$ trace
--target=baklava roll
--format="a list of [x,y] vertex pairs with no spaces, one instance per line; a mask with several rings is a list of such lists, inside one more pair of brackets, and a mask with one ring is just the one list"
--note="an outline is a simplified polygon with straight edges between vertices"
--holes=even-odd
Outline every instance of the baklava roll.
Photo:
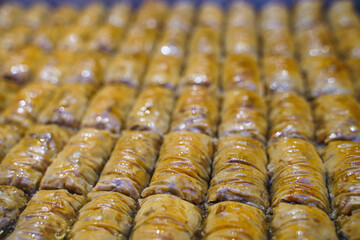
[[38,125],[32,127],[21,140],[19,143],[14,146],[1,162],[0,167],[0,184],[3,185],[14,186],[22,190],[28,194],[32,194],[36,192],[42,177],[48,167],[56,156],[62,149],[70,137],[70,132],[63,129],[55,125]]
[[84,128],[88,127],[91,128],[102,129],[110,131],[113,133],[118,134],[122,131],[125,125],[125,121],[128,114],[134,101],[135,101],[136,92],[133,88],[123,85],[107,85],[98,91],[92,100],[82,120],[81,127]]
[[158,194],[139,200],[140,208],[135,218],[134,225],[130,239],[130,240],[134,240],[140,239],[144,240],[159,239],[188,240],[193,239],[196,232],[200,228],[202,217],[200,209],[196,206],[175,196],[168,194]]
[[140,53],[141,54],[118,54],[108,61],[109,63],[104,70],[104,82],[107,84],[112,83],[121,84],[125,84],[135,88],[139,88],[141,84],[141,80],[146,68],[147,64],[147,58],[144,54]]
[[116,3],[116,1],[108,10],[108,12],[106,16],[106,23],[114,26],[121,29],[125,29],[129,23],[132,13],[132,8],[130,3],[125,1],[124,2],[120,2]]
[[63,34],[60,37],[57,42],[56,46],[57,50],[63,51],[65,50],[70,51],[75,53],[87,51],[87,45],[89,41],[94,33],[93,28],[84,26],[72,25],[66,27]]
[[137,25],[142,28],[147,29],[161,29],[166,17],[169,10],[166,1],[160,0],[154,0],[156,1],[150,0],[152,1],[145,1],[139,9],[137,13],[134,21],[134,25]]
[[226,23],[228,27],[237,27],[241,26],[248,27],[250,28],[255,27],[256,21],[256,13],[254,7],[249,2],[245,1],[233,1],[230,6],[227,15],[227,23]]
[[338,226],[338,231],[342,239],[352,240],[356,240],[360,234],[360,212],[359,211],[355,212],[350,216],[342,216],[338,218],[336,222]]
[[76,24],[82,27],[89,27],[93,28],[99,26],[103,21],[106,13],[106,9],[104,5],[98,2],[92,2],[94,3],[89,4],[83,9],[80,12],[75,23]]
[[56,47],[60,37],[66,32],[67,28],[63,26],[54,26],[45,24],[41,26],[31,35],[31,41],[30,39],[31,44],[43,49],[44,51],[48,52],[52,52]]
[[298,138],[310,141],[314,140],[314,120],[312,114],[311,107],[304,97],[293,92],[275,93],[270,100],[270,111],[269,118],[271,127],[268,134],[270,139],[275,140],[279,138],[289,137],[294,138]]
[[148,68],[146,73],[144,77],[144,86],[147,87],[159,86],[174,90],[177,86],[179,82],[179,77],[182,65],[182,59],[176,56],[168,55],[164,55],[158,52],[151,60]]
[[220,31],[222,27],[224,19],[224,14],[222,9],[220,5],[219,5],[215,2],[204,2],[200,7],[198,14],[197,25],[199,27],[209,27],[215,30]]
[[268,150],[270,161],[268,168],[271,179],[270,183],[271,183],[270,189],[272,198],[272,206],[274,207],[278,206],[281,202],[314,206],[326,212],[330,210],[328,199],[328,191],[326,187],[325,176],[325,169],[322,161],[313,145],[305,140],[292,138],[283,138],[275,142],[271,142]]
[[263,48],[262,52],[264,56],[269,56],[278,55],[288,57],[293,57],[295,54],[295,50],[294,41],[292,37],[292,33],[288,30],[284,30],[280,29],[281,30],[274,29],[276,30],[266,30],[262,32]]
[[39,114],[47,104],[49,100],[55,91],[56,87],[52,84],[43,82],[35,82],[31,83],[20,90],[15,96],[12,101],[12,103],[7,106],[0,116],[0,121],[4,123],[16,123],[27,128],[35,122],[37,117]]
[[324,152],[324,156],[323,156],[328,177],[328,185],[331,198],[333,212],[331,217],[335,218],[339,215],[350,215],[360,209],[360,190],[359,185],[360,181],[358,177],[359,171],[358,165],[360,160],[360,142],[342,141],[335,141],[328,144]]
[[38,69],[38,71],[35,76],[35,81],[41,82],[45,82],[57,85],[61,85],[64,84],[66,79],[68,79],[71,73],[71,66],[75,65],[76,58],[72,52],[66,51],[54,51]]
[[68,144],[64,148],[57,156],[47,170],[40,184],[40,189],[67,189],[69,192],[78,194],[85,195],[90,191],[97,180],[100,172],[108,158],[115,142],[115,138],[112,133],[105,130],[90,129],[88,128],[81,130],[69,140]]
[[22,211],[25,207],[29,199],[29,198],[23,191],[12,186],[6,186],[0,185],[0,203],[1,201],[0,210],[0,237],[2,234],[6,234],[6,232],[12,224],[16,222],[16,220]]
[[91,239],[114,240],[126,240],[132,225],[132,215],[136,206],[136,202],[132,199],[122,194],[115,192],[107,192],[105,191],[101,192],[91,192],[87,197],[89,202],[83,206],[80,210],[77,218],[71,230],[65,239],[74,240],[87,240]]
[[48,21],[48,25],[53,26],[66,26],[72,24],[76,19],[78,15],[78,13],[77,9],[73,6],[71,5],[61,4],[61,5],[54,9],[52,11],[49,17]]
[[266,89],[269,94],[279,92],[286,92],[290,91],[295,92],[300,94],[304,94],[305,92],[303,79],[300,71],[297,65],[296,61],[293,57],[279,56],[265,56],[263,59],[263,73],[265,80]]
[[181,87],[194,85],[198,85],[208,87],[212,86],[217,87],[219,79],[219,63],[217,57],[209,55],[198,53],[196,54],[191,54],[187,61],[187,65],[184,71],[184,73],[181,79],[180,84]]
[[24,11],[21,7],[20,5],[13,3],[8,2],[6,3],[1,4],[0,9],[0,29],[6,30],[4,29],[9,29],[17,24],[21,18],[21,14],[22,15]]
[[210,89],[200,86],[193,86],[183,90],[179,97],[175,108],[173,114],[171,126],[171,131],[176,131],[183,130],[202,133],[213,137],[216,133],[217,125],[219,118],[218,112],[219,106],[217,95],[215,89]]
[[219,57],[221,52],[220,48],[221,38],[221,32],[218,30],[214,29],[211,27],[198,27],[193,30],[193,32],[189,47],[189,52],[192,54],[199,54],[212,55],[218,57]]
[[75,129],[79,127],[83,116],[87,108],[91,97],[95,90],[94,86],[87,84],[74,83],[70,84],[66,84],[60,87],[55,93],[52,99],[48,101],[47,105],[39,115],[38,118],[38,122],[44,124],[56,124]]
[[102,172],[98,182],[94,188],[94,191],[112,191],[124,194],[136,200],[139,198],[142,191],[148,184],[150,180],[151,174],[153,171],[161,143],[161,138],[158,134],[151,132],[127,131],[123,131],[115,147],[109,160],[105,166]]
[[2,112],[8,105],[12,103],[13,98],[20,88],[21,87],[17,84],[11,81],[7,81],[3,79],[0,79],[0,112]]
[[337,42],[337,46],[340,53],[344,58],[360,58],[360,49],[360,27],[356,27],[358,28],[350,28],[339,31],[339,37]]
[[33,78],[36,72],[38,67],[42,64],[45,59],[44,52],[40,49],[36,47],[32,46],[27,46],[17,51],[10,54],[6,57],[6,61],[3,62],[2,69],[1,73],[4,78],[21,84],[25,84],[33,80]]
[[308,29],[300,30],[296,32],[295,39],[297,41],[298,49],[298,55],[303,59],[314,57],[332,57],[336,56],[335,48],[333,43],[331,37],[329,30],[323,25],[317,25]]
[[59,240],[64,239],[72,224],[75,220],[77,216],[77,212],[85,203],[85,198],[82,196],[70,194],[67,190],[62,189],[60,190],[46,190],[38,191],[32,198],[25,209],[21,214],[18,220],[14,230],[7,239],[11,240],[26,239],[33,240],[38,239]]
[[266,167],[267,163],[267,159],[264,145],[257,140],[249,138],[237,136],[227,136],[219,139],[217,145],[216,152],[214,157],[212,177],[207,195],[207,202],[209,203],[225,201],[235,201],[244,203],[255,207],[265,212],[269,205],[269,196],[267,190],[267,172]]
[[261,8],[260,19],[260,27],[261,31],[272,30],[286,30],[290,28],[290,12],[285,5],[279,2],[271,2]]
[[123,54],[128,55],[134,55],[143,54],[147,56],[150,55],[155,45],[156,40],[158,35],[158,33],[157,29],[146,29],[137,25],[130,27],[128,31],[124,40],[122,41],[121,46],[120,52]]
[[1,34],[2,36],[0,40],[0,43],[1,51],[9,52],[7,53],[11,56],[13,53],[9,51],[19,50],[20,49],[30,42],[31,38],[32,30],[29,26],[23,25],[18,25],[6,31]]
[[254,207],[242,203],[227,201],[224,202],[218,203],[213,205],[208,208],[202,232],[203,236],[203,240],[233,239],[235,240],[246,239],[267,240],[267,226],[265,213]]
[[305,0],[307,1],[297,1],[294,7],[294,10],[293,15],[294,13],[293,19],[295,30],[299,30],[311,28],[319,24],[323,21],[323,10],[322,12],[323,5],[323,1],[321,0],[315,0],[309,1]]
[[272,239],[282,240],[297,239],[317,239],[338,240],[335,229],[334,224],[329,217],[325,212],[315,207],[311,206],[293,204],[285,203],[280,203],[274,210],[273,217],[271,221],[272,235]]
[[222,87],[224,91],[230,90],[236,88],[241,88],[254,91],[261,95],[262,95],[264,91],[264,87],[261,80],[259,68],[257,64],[257,60],[252,55],[244,54],[239,55],[231,54],[225,58],[222,80]]
[[328,18],[332,27],[335,31],[346,28],[359,27],[360,27],[360,19],[359,19],[355,9],[354,2],[354,1],[349,0],[345,0],[343,1],[336,1],[332,3],[329,9],[328,14]]
[[174,103],[174,98],[173,94],[171,90],[159,87],[152,87],[142,91],[135,102],[135,103],[127,118],[126,129],[131,130],[144,131],[148,131],[155,132],[162,136],[167,132],[169,128],[171,115]]
[[22,125],[12,124],[0,124],[0,163],[5,156],[16,143],[18,143],[23,136],[26,130],[26,129],[21,126]]
[[218,136],[220,137],[228,135],[239,135],[254,138],[264,142],[266,139],[266,134],[268,125],[266,120],[267,110],[264,98],[259,95],[255,92],[244,89],[234,89],[232,90],[228,90],[225,95],[222,104],[222,109],[220,114],[221,120],[218,131]]
[[157,162],[149,187],[145,188],[141,195],[143,197],[147,197],[151,195],[162,194],[172,194],[192,203],[197,204],[201,204],[204,200],[207,189],[207,185],[210,175],[210,168],[213,151],[213,145],[211,137],[203,134],[185,131],[178,131],[176,132],[172,132],[166,135]]
[[89,51],[101,51],[107,53],[111,53],[116,52],[118,46],[124,31],[123,29],[116,27],[110,24],[106,24],[98,28],[94,33],[88,44],[88,47]]
[[25,24],[35,29],[39,27],[43,24],[45,24],[51,12],[51,11],[47,5],[43,3],[35,3],[35,4],[25,11],[23,16],[22,17],[22,24]]
[[311,98],[316,98],[323,95],[330,94],[343,94],[354,95],[352,83],[344,65],[340,60],[336,58],[322,57],[312,57],[314,58],[309,58],[303,61],[303,68],[306,74],[307,81],[309,85],[309,94]]
[[360,141],[360,106],[356,99],[351,96],[347,95],[325,95],[320,97],[314,101],[314,113],[317,124],[316,133],[317,142],[326,144],[334,140],[347,140]]

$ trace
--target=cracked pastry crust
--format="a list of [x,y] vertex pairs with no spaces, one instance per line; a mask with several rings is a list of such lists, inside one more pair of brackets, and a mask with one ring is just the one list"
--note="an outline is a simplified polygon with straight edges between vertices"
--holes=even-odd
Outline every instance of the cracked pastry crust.
[[132,215],[135,209],[136,205],[134,200],[122,194],[115,192],[109,192],[103,191],[101,192],[91,192],[88,196],[88,202],[80,210],[77,218],[71,230],[65,239],[78,240],[85,240],[90,238],[92,239],[115,240],[126,240],[130,231],[132,220]]
[[334,140],[351,140],[358,141],[360,138],[360,106],[356,99],[351,96],[347,95],[325,95],[318,98],[314,101],[314,112],[315,118],[317,122],[316,134],[317,142],[326,144]]
[[244,89],[234,89],[226,92],[222,104],[222,109],[220,114],[221,118],[221,122],[219,126],[218,133],[219,136],[234,135],[238,135],[255,138],[259,140],[264,142],[266,138],[267,126],[266,116],[267,112],[265,101],[260,95],[255,92]]
[[25,207],[29,199],[27,195],[23,191],[12,186],[7,186],[1,185],[0,188],[0,236],[7,231],[7,230],[16,220],[22,211]]
[[264,145],[260,142],[254,139],[237,136],[227,136],[219,139],[217,145],[215,156],[214,156],[212,177],[207,195],[207,202],[210,203],[224,201],[235,201],[244,203],[255,207],[265,212],[269,205],[269,196],[267,190],[267,172],[266,167],[267,163],[267,159]]
[[172,194],[192,203],[199,204],[203,202],[207,189],[207,185],[210,175],[211,159],[213,152],[213,145],[212,140],[209,136],[199,133],[184,131],[176,131],[168,134],[164,137],[164,141],[157,162],[149,187],[145,188],[141,195],[142,197],[146,197],[157,194]]
[[82,120],[81,127],[86,129],[86,127],[107,130],[113,133],[118,134],[125,128],[125,121],[128,114],[134,101],[135,101],[136,90],[130,87],[123,85],[107,85],[99,90],[91,101],[91,102]]
[[314,134],[315,128],[314,126],[312,113],[310,104],[306,100],[305,98],[298,94],[293,92],[284,92],[282,93],[277,93],[273,95],[269,102],[270,107],[270,111],[269,118],[271,127],[268,134],[270,139],[276,141],[276,139],[285,137],[298,138],[310,141],[314,140]]
[[84,195],[88,193],[96,182],[102,169],[110,154],[115,142],[115,138],[112,133],[104,130],[99,130],[86,128],[81,130],[71,138],[65,147],[57,156],[47,170],[40,184],[40,189],[67,189],[69,192]]
[[43,190],[36,193],[29,202],[27,206],[18,219],[17,223],[14,230],[7,239],[11,240],[20,239],[50,239],[48,240],[64,239],[70,227],[75,220],[77,211],[85,204],[85,198],[82,196],[70,194],[67,190],[62,189],[60,190]]
[[280,203],[274,210],[273,219],[272,217],[271,226],[273,234],[272,239],[286,240],[287,239],[323,239],[334,240],[338,239],[335,230],[334,224],[325,212],[315,207],[311,206],[301,205],[285,203]]
[[171,131],[187,130],[188,131],[203,133],[213,137],[216,133],[216,129],[219,117],[218,114],[219,103],[218,102],[217,94],[214,90],[199,86],[195,86],[184,89],[180,95],[173,113],[171,128]]
[[327,213],[329,212],[330,208],[328,200],[328,191],[326,187],[325,176],[325,168],[322,161],[313,145],[304,140],[292,138],[284,138],[272,143],[271,142],[268,151],[270,161],[268,168],[271,180],[270,181],[270,190],[272,198],[272,206],[275,207],[283,202],[288,203],[293,203],[317,207]]
[[71,134],[70,132],[55,125],[35,125],[29,130],[19,143],[14,146],[1,162],[0,167],[0,184],[3,185],[14,186],[22,190],[28,194],[32,194],[36,192],[42,177],[48,167],[56,156],[62,149],[68,140]]
[[52,95],[55,91],[56,87],[49,83],[34,82],[29,84],[20,90],[14,97],[11,104],[8,105],[2,113],[0,117],[2,123],[13,123],[18,124],[26,128],[30,127],[31,125],[35,123],[37,117],[41,111],[46,105]]
[[348,141],[332,141],[325,147],[323,158],[325,163],[325,167],[327,171],[328,179],[329,184],[328,184],[331,200],[333,212],[331,217],[335,218],[339,215],[350,215],[360,209],[360,190],[358,186],[359,182],[359,172],[358,165],[360,161],[360,143]]
[[139,198],[142,191],[148,184],[155,165],[161,143],[161,138],[157,133],[151,132],[127,131],[123,131],[115,147],[109,160],[105,166],[97,183],[93,191],[112,191],[124,194],[136,200]]
[[141,92],[136,101],[131,111],[128,116],[127,121],[126,130],[146,131],[150,131],[155,132],[162,136],[168,131],[170,123],[171,114],[173,107],[174,98],[171,90],[159,87],[152,87],[145,90]]
[[175,196],[168,194],[158,194],[139,200],[140,208],[135,218],[134,225],[130,240],[141,239],[145,240],[156,239],[192,240],[196,231],[200,228],[202,216],[199,208],[194,205]]
[[254,239],[265,240],[267,239],[266,218],[265,214],[260,210],[254,207],[242,203],[227,201],[219,203],[213,205],[208,208],[202,232],[204,237],[202,239],[206,240],[227,239]]
[[38,122],[45,124],[56,124],[71,128],[76,129],[80,126],[81,120],[86,110],[89,103],[91,97],[95,90],[93,86],[88,84],[74,83],[70,83],[62,86],[55,92],[54,97],[50,100],[45,108],[38,117]]

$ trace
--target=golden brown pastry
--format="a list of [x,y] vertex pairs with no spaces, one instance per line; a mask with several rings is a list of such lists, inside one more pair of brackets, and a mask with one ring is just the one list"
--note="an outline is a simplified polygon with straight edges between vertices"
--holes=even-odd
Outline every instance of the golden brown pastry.
[[29,202],[27,206],[18,219],[15,229],[7,239],[11,240],[24,239],[42,239],[55,240],[64,239],[72,224],[75,221],[77,212],[85,202],[85,198],[82,196],[70,194],[67,190],[62,189],[60,190],[43,190],[36,193]]
[[87,26],[71,25],[66,27],[63,31],[64,33],[61,35],[56,44],[56,49],[62,51],[66,50],[69,51],[76,53],[83,52],[87,50],[87,45],[89,41],[94,33],[93,28]]
[[8,229],[16,220],[22,211],[24,209],[29,198],[23,191],[12,186],[5,186],[1,185],[0,188],[0,236],[7,233],[6,232]]
[[64,84],[66,79],[70,77],[71,71],[71,66],[75,65],[76,57],[73,52],[65,51],[54,51],[38,69],[38,71],[35,76],[35,81],[43,82],[47,82],[53,84],[60,85]]
[[308,84],[309,84],[310,97],[315,98],[327,94],[343,94],[354,95],[353,87],[349,76],[343,64],[339,59],[326,57],[314,57],[312,58],[308,58],[303,61],[303,68],[306,74]]
[[168,134],[164,137],[164,141],[157,162],[149,187],[145,188],[141,195],[143,197],[147,197],[151,195],[166,193],[167,194],[172,194],[192,203],[199,204],[203,202],[207,188],[207,183],[209,179],[211,159],[213,152],[213,147],[212,140],[209,136],[199,133],[184,131],[176,131]]
[[127,131],[123,131],[121,136],[116,145],[109,160],[105,166],[98,181],[93,191],[111,191],[118,192],[137,200],[140,196],[141,192],[148,184],[150,180],[151,174],[153,171],[161,143],[161,138],[158,134],[151,132]]
[[230,27],[226,28],[225,33],[225,40],[224,38],[225,46],[225,50],[227,54],[227,55],[234,54],[246,54],[250,55],[256,59],[257,57],[257,53],[258,45],[256,32],[254,29],[256,28],[249,27],[239,26],[237,27]]
[[360,210],[360,190],[358,186],[360,181],[358,177],[359,173],[358,167],[360,156],[360,142],[342,141],[334,141],[329,143],[325,149],[323,158],[327,172],[329,185],[328,183],[331,199],[333,212],[331,217],[335,218],[339,215],[350,215],[354,212]]
[[62,25],[60,26],[56,26],[45,24],[41,26],[31,35],[31,41],[30,39],[31,44],[43,49],[43,50],[47,52],[51,52],[55,49],[60,38],[66,31],[67,29],[66,27]]
[[172,91],[164,88],[158,87],[154,87],[143,90],[138,97],[129,114],[127,120],[126,129],[129,130],[146,131],[150,131],[155,132],[162,136],[168,131],[170,123],[171,114],[173,107],[174,97]]
[[360,212],[358,211],[354,213],[350,216],[342,216],[338,218],[336,222],[338,226],[338,231],[343,238],[349,240],[357,240],[360,234]]
[[198,132],[206,134],[213,137],[216,133],[217,124],[219,119],[218,108],[219,110],[219,105],[216,90],[211,88],[210,89],[200,86],[193,86],[187,88],[183,90],[179,97],[175,108],[173,114],[171,126],[171,131],[188,130],[186,131]]
[[311,28],[321,23],[323,20],[322,10],[323,6],[323,1],[319,0],[307,0],[303,1],[297,1],[294,7],[294,14],[293,18],[294,26],[296,30],[300,30],[308,28]]
[[261,8],[260,19],[260,25],[261,31],[272,30],[284,30],[289,29],[290,25],[290,11],[285,7],[287,6],[279,2],[269,2],[268,4],[264,5],[262,9]]
[[78,15],[78,13],[77,9],[73,6],[71,5],[61,4],[61,5],[54,9],[51,13],[48,20],[48,24],[51,26],[63,26],[68,25],[74,22]]
[[144,69],[146,69],[147,61],[147,57],[143,54],[117,54],[116,56],[109,60],[109,63],[104,70],[104,81],[106,84],[113,83],[117,83],[115,84],[121,83],[135,88],[139,88],[141,84],[141,80],[144,73]]
[[261,81],[259,69],[256,59],[252,56],[247,54],[237,55],[232,54],[227,56],[225,60],[224,65],[222,80],[222,87],[224,91],[230,90],[236,88],[242,88],[254,91],[262,95],[264,91],[263,85]]
[[2,38],[1,36],[0,43],[1,51],[5,51],[9,52],[8,55],[12,55],[13,53],[8,51],[18,50],[25,46],[27,44],[28,44],[31,38],[32,31],[31,27],[24,25],[18,25],[2,33]]
[[156,37],[157,39],[158,31],[155,29],[146,29],[142,27],[136,25],[131,27],[130,28],[127,33],[125,39],[122,41],[121,46],[120,52],[123,54],[131,55],[135,54],[136,55],[141,54],[150,55],[155,45]]
[[187,60],[187,65],[184,71],[180,84],[181,86],[198,85],[209,87],[213,86],[216,87],[218,86],[219,76],[219,69],[217,57],[210,55],[198,53],[196,54],[191,54]]
[[182,65],[182,59],[176,56],[170,55],[164,55],[158,52],[151,60],[147,71],[144,78],[144,87],[160,86],[174,90],[177,86],[179,82],[179,77]]
[[155,0],[151,0],[149,1],[145,1],[139,9],[136,16],[134,25],[137,25],[145,29],[159,29],[162,27],[163,23],[165,20],[168,10],[169,10],[167,5],[165,1],[159,0],[161,1]]
[[201,239],[207,240],[230,239],[236,240],[251,239],[266,240],[267,236],[266,215],[261,211],[253,207],[242,203],[227,201],[218,203],[209,207],[207,211],[207,216],[205,220],[202,233],[204,237]]
[[281,204],[274,209],[274,214],[271,222],[272,234],[272,239],[284,240],[295,239],[307,239],[311,240],[320,239],[334,240],[338,239],[335,230],[334,224],[325,212],[315,207],[311,206],[301,205],[285,203],[279,203]]
[[81,123],[81,127],[84,128],[88,127],[107,130],[113,132],[111,133],[119,134],[124,127],[126,118],[130,110],[132,105],[135,100],[136,91],[132,88],[124,85],[107,85],[98,91],[92,100],[83,118]]
[[347,95],[327,95],[320,97],[314,101],[314,112],[315,118],[317,122],[316,133],[317,143],[328,143],[334,140],[353,140],[358,141],[360,138],[360,106],[356,99],[351,96]]
[[239,135],[254,138],[264,142],[266,138],[267,126],[266,116],[267,112],[265,101],[262,97],[255,92],[248,90],[239,88],[227,91],[224,97],[222,104],[222,109],[220,114],[221,118],[221,122],[219,126],[218,133],[219,137],[229,135]]
[[6,79],[22,84],[28,83],[28,82],[32,81],[34,76],[37,71],[38,66],[45,60],[45,56],[42,50],[36,47],[30,45],[8,55],[2,66],[1,75]]
[[345,28],[360,27],[360,21],[355,10],[354,2],[350,0],[345,0],[341,1],[336,1],[332,3],[329,9],[328,14],[328,18],[331,25],[334,30],[336,31],[340,29]]
[[207,202],[209,203],[225,201],[235,201],[244,203],[258,208],[265,212],[269,205],[269,198],[267,190],[267,173],[266,169],[267,159],[264,145],[260,142],[254,139],[238,136],[227,136],[225,137],[219,138],[215,155],[214,157],[212,177],[207,195]]
[[211,27],[206,27],[202,26],[204,27],[198,27],[193,30],[192,36],[189,47],[189,52],[192,54],[206,54],[215,56],[219,56],[220,54],[221,33],[218,30]]
[[14,3],[8,2],[6,3],[2,3],[0,7],[0,29],[9,29],[18,23],[20,19],[20,17],[23,13],[23,10],[20,5]]
[[100,51],[108,53],[111,53],[116,52],[118,46],[121,41],[124,31],[124,29],[115,26],[110,24],[105,24],[100,27],[95,31],[88,44],[88,47],[89,51]]
[[0,163],[2,160],[12,147],[21,139],[23,135],[26,130],[22,126],[15,124],[0,124]]
[[76,24],[83,27],[96,27],[100,25],[103,22],[106,11],[106,9],[104,5],[100,3],[96,2],[92,2],[94,3],[89,4],[83,9],[80,12],[78,16],[75,24]]
[[270,111],[269,118],[271,127],[268,135],[270,139],[274,140],[285,137],[298,138],[310,141],[314,140],[314,120],[312,114],[311,107],[304,97],[293,92],[275,93],[270,100]]
[[31,128],[21,140],[19,143],[14,146],[2,161],[0,165],[0,184],[3,185],[14,186],[29,194],[34,194],[39,185],[41,179],[47,168],[56,156],[62,149],[70,137],[70,132],[63,129],[55,125],[36,125]]
[[293,57],[277,56],[267,56],[263,58],[263,73],[265,80],[266,89],[268,93],[293,91],[303,95],[305,91],[304,88],[304,84],[302,76],[295,59]]
[[167,194],[157,194],[138,201],[140,202],[140,208],[135,218],[134,225],[130,239],[132,240],[143,239],[141,240],[159,239],[190,240],[194,238],[195,233],[200,227],[202,216],[199,208],[198,207],[175,196]]
[[74,83],[70,84],[66,84],[60,87],[55,93],[52,99],[48,101],[47,105],[39,115],[38,120],[39,123],[48,124],[56,124],[74,129],[78,128],[84,115],[89,103],[91,97],[95,90],[94,86],[87,84]]
[[198,14],[197,25],[199,27],[209,27],[214,29],[220,31],[223,23],[224,18],[224,14],[220,6],[215,2],[204,2],[200,7]]
[[332,57],[336,56],[336,52],[331,37],[329,29],[327,29],[325,25],[320,24],[309,28],[304,29],[296,32],[295,39],[297,41],[298,49],[298,55],[302,58],[300,59],[305,59],[309,57]]
[[270,161],[268,168],[271,179],[271,185],[270,189],[272,198],[272,206],[274,207],[278,206],[281,202],[314,206],[326,212],[329,212],[328,191],[326,187],[325,176],[325,169],[322,161],[313,145],[305,140],[292,138],[284,138],[272,143],[271,142],[268,151]]
[[125,29],[127,26],[131,17],[132,13],[131,5],[130,3],[125,1],[126,2],[119,2],[117,3],[115,2],[108,11],[107,15],[106,16],[106,23],[115,26],[115,27]]
[[57,156],[47,170],[40,184],[40,189],[67,189],[69,192],[78,194],[85,195],[90,191],[97,180],[100,172],[111,152],[115,141],[114,135],[105,130],[101,130],[85,128],[81,130],[69,140],[68,144],[64,148]]
[[360,63],[360,58],[350,58],[346,60],[345,65],[346,63],[348,73],[351,78],[353,87],[354,87],[355,96],[359,99],[360,97],[360,67],[359,69]]
[[256,17],[256,13],[254,7],[249,2],[245,1],[233,1],[230,6],[227,15],[228,17],[227,22],[227,26],[230,27],[236,27],[241,26],[250,27],[250,28],[255,26]]
[[12,101],[15,95],[18,91],[20,88],[21,87],[17,84],[11,81],[6,81],[5,79],[1,79],[0,77],[0,112],[2,112]]
[[65,239],[78,240],[100,239],[105,240],[125,240],[130,231],[132,220],[132,213],[134,212],[136,204],[134,200],[122,194],[114,192],[93,192],[88,195],[88,203],[83,206],[79,212],[78,216],[71,230]]
[[22,24],[25,24],[33,28],[37,28],[41,25],[46,23],[51,11],[47,5],[43,3],[34,3],[30,8],[25,11],[23,16],[22,17]]
[[0,121],[3,123],[16,123],[27,128],[35,122],[37,117],[43,108],[44,108],[55,91],[55,86],[49,83],[33,82],[23,88],[16,94],[11,103],[5,109],[2,113],[0,117]]

